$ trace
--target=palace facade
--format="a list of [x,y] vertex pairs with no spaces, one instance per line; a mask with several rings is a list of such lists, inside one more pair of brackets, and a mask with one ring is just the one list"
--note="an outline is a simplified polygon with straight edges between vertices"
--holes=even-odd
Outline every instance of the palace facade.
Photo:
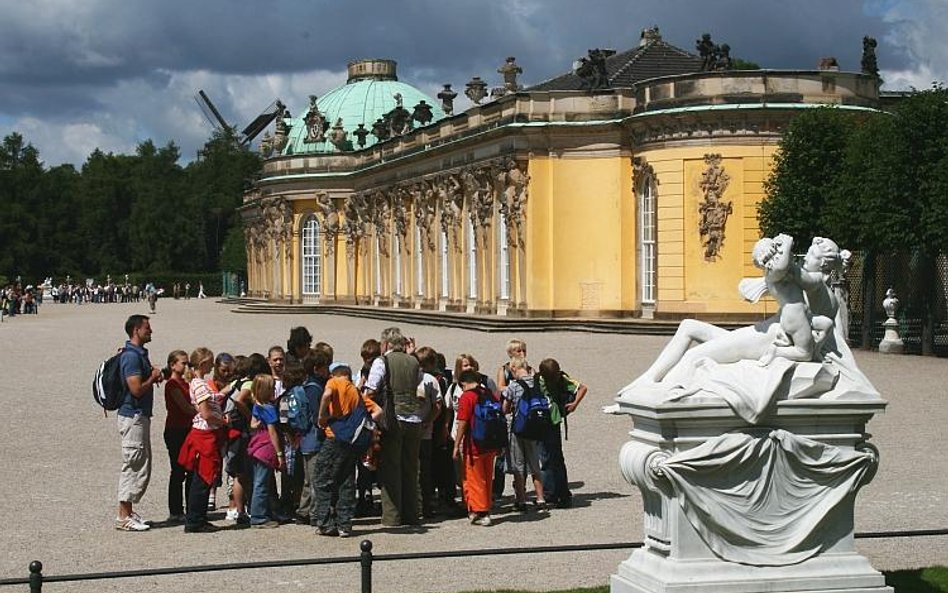
[[279,302],[349,304],[370,307],[400,307],[520,316],[757,318],[775,305],[743,303],[735,288],[743,276],[759,276],[749,254],[759,235],[756,212],[783,128],[800,111],[827,105],[849,110],[875,110],[879,102],[877,78],[832,67],[801,71],[731,70],[710,49],[697,56],[669,44],[654,29],[643,31],[638,47],[619,53],[594,49],[564,75],[524,89],[518,82],[520,68],[511,57],[497,70],[503,83],[492,89],[477,76],[465,86],[472,106],[455,114],[453,104],[456,93],[448,84],[435,100],[397,78],[395,63],[387,59],[350,62],[348,83],[320,97],[311,97],[309,109],[299,118],[285,112],[261,146],[266,158],[262,175],[244,199],[243,216],[248,244],[248,294]]

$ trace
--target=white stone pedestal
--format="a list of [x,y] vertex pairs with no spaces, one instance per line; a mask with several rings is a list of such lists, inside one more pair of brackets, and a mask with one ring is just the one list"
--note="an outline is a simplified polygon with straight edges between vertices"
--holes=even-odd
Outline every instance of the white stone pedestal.
[[[847,496],[828,513],[817,535],[823,547],[816,555],[795,564],[766,566],[743,564],[724,560],[716,555],[688,519],[672,489],[667,487],[659,466],[663,460],[726,433],[743,429],[778,429],[850,452],[871,451],[873,460],[878,459],[875,449],[867,443],[866,422],[885,409],[885,400],[861,401],[790,400],[778,402],[774,413],[756,426],[751,426],[736,416],[723,401],[708,398],[694,402],[657,403],[633,396],[618,399],[620,413],[632,416],[634,427],[620,454],[620,467],[625,478],[641,490],[644,505],[644,546],[619,565],[617,572],[611,578],[611,593],[892,593],[882,574],[872,568],[867,560],[855,551],[853,536],[853,511],[855,492]],[[860,483],[864,484],[872,479],[875,467],[873,462]]]
[[879,353],[894,354],[902,354],[904,351],[904,344],[900,337],[898,332],[899,324],[897,320],[891,317],[884,322],[884,336],[878,347]]

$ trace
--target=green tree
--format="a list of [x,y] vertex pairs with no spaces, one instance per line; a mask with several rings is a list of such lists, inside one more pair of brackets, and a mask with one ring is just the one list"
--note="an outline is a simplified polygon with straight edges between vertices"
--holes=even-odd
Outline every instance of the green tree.
[[39,248],[38,221],[43,212],[32,202],[43,173],[43,167],[37,150],[24,140],[23,136],[14,132],[5,137],[0,145],[0,202],[3,206],[3,213],[0,217],[0,272],[5,272],[12,277],[21,275],[28,279],[42,272],[34,259]]
[[788,233],[795,238],[798,244],[809,241],[812,237],[827,234],[827,203],[836,190],[848,139],[854,124],[853,118],[840,110],[826,107],[812,110],[795,117],[786,129],[775,157],[773,172],[764,184],[766,195],[759,206],[758,217],[763,234],[770,236],[780,232]]
[[221,262],[222,251],[227,245],[225,241],[243,240],[241,225],[236,210],[242,203],[243,194],[261,170],[262,162],[258,154],[238,145],[232,130],[218,130],[198,153],[198,158],[187,166],[188,184],[194,201],[199,204],[204,217],[204,224],[207,231],[205,238],[205,247],[207,255],[205,270],[230,269]]

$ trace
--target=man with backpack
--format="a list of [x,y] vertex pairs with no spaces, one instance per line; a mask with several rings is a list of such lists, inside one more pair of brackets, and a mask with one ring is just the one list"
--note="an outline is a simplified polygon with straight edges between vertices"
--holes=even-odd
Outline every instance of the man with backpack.
[[552,429],[551,414],[549,401],[540,391],[530,371],[530,366],[525,358],[513,357],[508,364],[513,379],[503,391],[504,411],[511,415],[511,436],[507,450],[507,470],[514,476],[515,509],[521,512],[527,511],[525,477],[529,473],[533,480],[536,498],[536,508],[541,511],[547,511],[544,493],[539,454],[540,444]]
[[118,488],[118,516],[115,521],[115,528],[124,531],[147,531],[151,525],[133,511],[133,504],[139,503],[147,488],[151,473],[151,459],[150,422],[152,415],[154,395],[154,386],[162,381],[161,371],[150,363],[148,351],[143,346],[152,340],[152,332],[149,317],[142,315],[132,315],[126,321],[125,330],[128,337],[120,358],[120,373],[124,381],[125,395],[117,411],[118,429],[121,436],[123,461]]

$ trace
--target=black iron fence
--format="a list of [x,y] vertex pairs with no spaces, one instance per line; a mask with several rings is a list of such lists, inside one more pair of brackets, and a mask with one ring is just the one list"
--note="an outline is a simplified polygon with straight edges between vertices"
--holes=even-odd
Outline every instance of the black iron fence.
[[883,323],[887,317],[881,306],[888,288],[894,288],[900,303],[896,316],[906,353],[921,354],[926,351],[926,341],[932,354],[948,357],[948,257],[941,255],[933,259],[926,259],[917,253],[905,252],[880,253],[855,253],[843,287],[848,291],[849,313],[849,339],[851,344],[865,348],[876,348],[884,335]]
[[[360,544],[360,555],[328,558],[293,559],[239,563],[204,565],[62,575],[44,575],[42,562],[32,561],[28,567],[29,576],[25,578],[12,578],[0,579],[0,586],[28,585],[30,593],[42,593],[44,584],[187,574],[196,573],[254,569],[345,564],[359,564],[361,569],[361,593],[372,593],[372,570],[374,562],[423,560],[464,557],[535,554],[633,549],[642,547],[642,542],[593,543],[567,545],[498,548],[375,554],[371,540],[363,540]],[[922,529],[918,530],[898,530],[855,533],[855,539],[878,539],[943,536],[948,535],[948,529]]]

